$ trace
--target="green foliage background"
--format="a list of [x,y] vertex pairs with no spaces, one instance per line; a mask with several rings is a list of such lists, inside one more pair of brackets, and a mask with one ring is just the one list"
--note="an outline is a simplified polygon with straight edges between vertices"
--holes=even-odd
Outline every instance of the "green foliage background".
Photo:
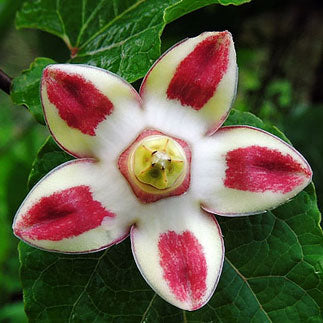
[[[74,21],[70,21],[70,28],[63,29],[54,18],[44,23],[39,12],[31,13],[34,26],[63,38],[65,43],[55,36],[36,30],[14,30],[14,15],[23,2],[19,0],[0,0],[0,67],[12,76],[17,76],[39,56],[47,57],[59,63],[71,59],[68,48],[79,47],[78,57],[71,58],[75,62],[85,62],[102,66],[120,74],[132,82],[143,76],[142,64],[147,64],[158,55],[159,45],[158,37],[167,22],[162,38],[162,52],[181,39],[195,35],[207,30],[231,30],[236,41],[239,69],[239,87],[235,110],[254,112],[268,124],[273,123],[283,130],[292,143],[309,161],[314,171],[314,181],[317,185],[319,203],[323,203],[323,171],[321,165],[323,141],[322,71],[323,32],[321,26],[323,15],[322,7],[318,1],[276,1],[267,2],[256,0],[238,7],[232,6],[211,5],[188,14],[180,19],[175,18],[213,1],[184,1],[167,9],[164,16],[160,16],[161,10],[177,1],[151,1],[151,14],[156,16],[151,24],[143,12],[135,11],[131,14],[141,15],[147,39],[152,43],[144,49],[141,44],[134,46],[132,37],[126,37],[125,44],[112,46],[114,34],[100,40],[100,46],[106,50],[93,50],[93,36],[80,31]],[[118,259],[118,254],[128,255],[130,250],[127,242],[103,257],[104,253],[95,254],[91,262],[85,262],[87,255],[79,258],[50,255],[24,245],[20,245],[28,313],[33,321],[52,321],[56,318],[66,319],[62,303],[75,304],[74,296],[78,294],[72,277],[60,277],[68,288],[62,295],[64,302],[58,298],[55,290],[50,289],[53,270],[42,279],[35,295],[30,292],[39,272],[56,261],[53,269],[57,272],[71,263],[77,272],[86,263],[90,268],[83,268],[84,280],[92,266],[103,272],[110,263],[116,261],[122,280],[123,274],[131,278],[134,287],[141,289],[143,301],[141,306],[127,302],[129,294],[120,292],[125,303],[138,314],[138,322],[146,300],[152,301],[153,305],[143,318],[146,322],[187,320],[191,322],[199,320],[209,321],[211,317],[220,322],[225,317],[243,322],[250,321],[298,322],[303,321],[320,322],[319,310],[322,306],[322,288],[312,270],[322,272],[323,264],[318,262],[319,257],[309,245],[320,232],[314,230],[318,217],[313,187],[308,187],[289,207],[284,206],[272,212],[266,217],[261,215],[231,223],[231,219],[219,219],[226,237],[227,259],[218,292],[220,296],[198,314],[187,315],[168,307],[146,287],[133,266],[130,255],[123,260]],[[0,322],[25,322],[26,318],[23,309],[17,247],[17,241],[11,233],[11,222],[16,210],[26,194],[28,176],[38,150],[48,135],[47,129],[35,121],[23,106],[14,106],[9,97],[0,92],[0,316]],[[16,104],[27,104],[37,120],[42,121],[38,99],[31,103],[23,93],[38,93],[37,81],[28,83],[31,72],[37,74],[43,66],[49,63],[48,59],[36,59],[34,67],[15,80],[12,98]],[[276,244],[276,251],[292,248],[285,256],[276,254],[268,256],[269,263],[276,257],[280,257],[280,268],[273,266],[277,288],[263,289],[253,277],[263,269],[252,266],[265,256],[266,245]],[[48,158],[48,162],[35,164],[28,182],[31,186],[50,168],[68,158],[51,141],[41,150],[40,159]],[[109,308],[93,309],[77,310],[90,305],[81,297],[70,321],[90,321],[97,312],[97,320],[127,320],[117,312],[109,316]],[[254,236],[265,234],[268,228],[272,228],[274,235],[270,235],[254,248],[258,251],[263,250],[263,254],[246,264],[239,256],[243,252],[235,235],[244,235],[247,248],[251,248],[255,242]],[[263,126],[259,120],[237,111],[230,116],[233,123],[242,119],[259,127]],[[264,317],[257,304],[252,306],[252,297],[245,281],[249,280],[268,317]],[[280,294],[295,296],[289,299],[289,310],[280,309],[279,301],[273,299]],[[118,58],[123,55],[130,56],[133,50],[143,52],[137,61],[131,60],[126,64]],[[17,15],[17,27],[34,27],[26,22],[29,15]],[[296,243],[290,236],[288,243],[275,240],[275,234],[288,237],[294,232],[300,241]],[[235,299],[229,299],[225,291],[228,287],[238,291]],[[287,271],[294,258],[305,257],[293,270]],[[229,259],[234,259],[241,268],[238,276]],[[46,304],[47,295],[57,307],[50,310]],[[94,279],[87,295],[98,292]],[[304,216],[309,215],[314,223],[302,223]],[[303,309],[300,304],[310,304],[313,298],[319,302]],[[55,1],[38,0],[50,7]],[[299,211],[306,206],[298,216],[294,217],[293,208]],[[290,294],[283,293],[281,287],[290,289]],[[105,6],[100,9],[108,13],[109,7]],[[113,23],[107,22],[110,28],[114,28]],[[133,1],[120,1],[126,5]],[[109,283],[117,291],[119,287]],[[93,316],[85,316],[86,310]],[[322,243],[318,237],[315,244]],[[303,287],[298,290],[293,284]],[[303,256],[300,248],[303,244]]]

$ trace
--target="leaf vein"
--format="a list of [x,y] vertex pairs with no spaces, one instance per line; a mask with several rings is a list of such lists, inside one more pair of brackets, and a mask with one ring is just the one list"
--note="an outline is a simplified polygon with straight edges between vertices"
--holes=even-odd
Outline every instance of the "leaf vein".
[[125,10],[113,19],[103,27],[100,29],[95,33],[86,41],[79,47],[82,48],[92,40],[96,38],[98,35],[102,33],[115,22],[123,17],[125,14],[139,6],[142,3],[146,1],[147,0],[139,0],[131,6]]
[[[85,30],[88,26],[89,24],[96,15],[99,10],[101,10],[102,6],[104,2],[105,1],[101,0],[93,11],[89,16],[85,22],[83,23],[82,24],[77,40],[77,42],[76,46],[78,47],[80,43],[81,39],[82,36]],[[83,19],[84,22],[85,16],[85,6],[82,13]],[[85,1],[86,3],[86,0]]]
[[79,302],[82,297],[86,291],[89,285],[92,280],[97,269],[100,263],[103,258],[107,253],[109,249],[106,249],[103,254],[99,257],[95,266],[87,282],[84,287],[79,296],[74,303],[72,307],[68,321],[69,322],[73,321],[72,320],[72,316],[76,306]]
[[247,278],[243,276],[240,272],[231,262],[226,256],[225,258],[226,260],[230,265],[242,279],[247,285],[252,293],[259,306],[259,307],[264,314],[270,323],[271,322],[272,322],[268,314],[264,309],[257,296],[256,295],[248,282]]
[[[141,31],[126,38],[121,41],[116,43],[112,43],[111,45],[94,50],[93,51],[85,52],[77,56],[80,57],[89,56],[94,55],[101,52],[109,50],[116,47],[119,47],[125,44],[125,43],[133,38],[138,36],[146,32],[150,29],[153,29],[157,26],[154,26],[147,29]],[[142,50],[141,52],[143,52]]]
[[72,46],[69,39],[68,35],[66,33],[65,25],[59,10],[60,4],[60,0],[56,0],[56,13],[61,24],[62,28],[63,35],[62,33],[62,38],[70,50],[72,47]]
[[143,323],[153,303],[157,295],[155,292],[154,294],[145,311],[142,316],[142,318],[140,322],[141,323]]

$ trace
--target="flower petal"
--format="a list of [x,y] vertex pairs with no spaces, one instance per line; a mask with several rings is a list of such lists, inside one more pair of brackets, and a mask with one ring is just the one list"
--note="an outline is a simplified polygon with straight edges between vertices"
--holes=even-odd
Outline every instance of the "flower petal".
[[70,253],[88,252],[103,249],[124,239],[129,233],[130,226],[133,222],[125,216],[120,209],[122,198],[117,199],[113,184],[113,179],[107,184],[108,178],[101,170],[102,165],[90,159],[80,159],[68,162],[56,168],[41,180],[28,195],[16,214],[13,225],[15,235],[29,244],[46,250]]
[[304,158],[294,148],[275,136],[262,130],[246,126],[230,126],[221,128],[216,134],[204,140],[195,152],[196,160],[191,162],[196,166],[192,173],[192,188],[201,201],[204,209],[217,214],[226,215],[235,215],[259,213],[277,206],[293,197],[310,183],[312,175],[310,167]]
[[[237,72],[236,57],[232,37],[228,31],[222,32],[207,32],[177,44],[162,56],[153,66],[143,81],[140,93],[143,99],[145,107],[149,113],[149,122],[158,129],[166,131],[182,130],[183,137],[197,127],[200,134],[213,133],[224,122],[235,96],[237,83]],[[178,127],[179,122],[186,125],[186,127]],[[187,122],[192,123],[192,127],[187,126]],[[181,132],[176,134],[181,137]]]
[[48,65],[44,70],[42,79],[41,94],[42,101],[45,117],[52,134],[55,139],[61,147],[76,157],[97,157],[98,151],[102,149],[104,141],[108,135],[106,129],[112,125],[114,130],[127,119],[131,119],[125,125],[130,125],[130,129],[125,133],[135,136],[138,130],[133,134],[131,132],[133,122],[133,118],[140,119],[136,114],[140,113],[141,99],[131,85],[115,75],[102,69],[83,65],[69,64]]
[[154,214],[150,214],[143,220],[132,227],[131,232],[132,249],[138,268],[150,286],[162,297],[170,303],[182,309],[189,310],[196,310],[205,304],[213,294],[221,273],[224,254],[224,246],[221,231],[216,220],[213,216],[202,211],[197,204],[193,205],[190,199],[181,197],[171,200],[154,203],[160,205],[154,209]]

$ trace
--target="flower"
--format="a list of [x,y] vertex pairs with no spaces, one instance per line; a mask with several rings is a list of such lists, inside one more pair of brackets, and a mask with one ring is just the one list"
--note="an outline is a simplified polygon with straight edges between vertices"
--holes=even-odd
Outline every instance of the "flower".
[[224,256],[224,244],[220,228],[213,214],[228,216],[250,215],[273,208],[293,197],[310,183],[312,172],[305,159],[292,147],[278,138],[262,130],[247,126],[234,126],[220,127],[226,118],[234,99],[237,83],[237,70],[235,52],[231,34],[227,31],[205,33],[177,44],[162,56],[152,67],[143,81],[139,95],[128,83],[113,74],[98,68],[84,65],[65,64],[49,65],[43,72],[41,91],[42,104],[48,126],[57,143],[66,151],[78,158],[56,168],[41,180],[28,195],[17,212],[13,226],[15,235],[27,243],[45,250],[66,253],[82,253],[98,251],[120,242],[130,234],[133,254],[138,267],[148,284],[169,303],[186,310],[195,310],[206,304],[214,292],[221,273]]

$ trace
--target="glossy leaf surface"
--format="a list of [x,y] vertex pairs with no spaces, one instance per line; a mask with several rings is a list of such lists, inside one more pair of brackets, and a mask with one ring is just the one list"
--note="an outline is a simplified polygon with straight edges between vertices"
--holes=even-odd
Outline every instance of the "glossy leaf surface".
[[89,64],[104,68],[119,75],[130,82],[144,76],[150,66],[160,56],[160,36],[166,24],[192,11],[210,4],[238,5],[250,1],[242,0],[200,0],[196,1],[164,0],[151,0],[147,1],[137,0],[126,0],[74,1],[60,0],[56,1],[46,0],[27,1],[17,15],[16,24],[17,28],[37,28],[51,33],[61,38],[71,51],[72,62]]

